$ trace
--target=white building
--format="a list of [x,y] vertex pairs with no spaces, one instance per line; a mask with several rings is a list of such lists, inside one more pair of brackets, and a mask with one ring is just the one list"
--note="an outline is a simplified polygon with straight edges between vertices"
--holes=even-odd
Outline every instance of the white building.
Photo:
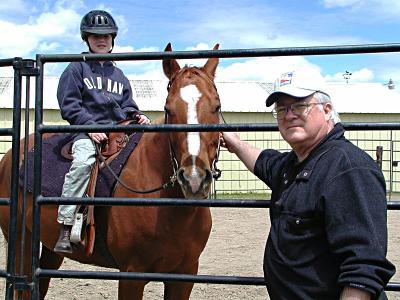
[[[391,89],[379,83],[329,83],[329,93],[343,122],[400,122],[400,93],[395,89]],[[271,108],[265,107],[265,100],[271,91],[273,83],[263,82],[243,82],[239,81],[231,82],[215,82],[220,96],[222,110],[225,120],[229,123],[276,123],[270,112]],[[400,192],[400,131],[352,131],[347,133],[348,137],[375,158],[375,151],[377,146],[382,146],[384,150],[383,167],[389,190]],[[130,80],[135,100],[141,110],[148,114],[151,119],[162,117],[167,91],[167,80]],[[220,168],[224,170],[222,178],[217,182],[215,187],[217,191],[257,191],[266,189],[238,162],[222,162]],[[44,104],[44,122],[48,124],[65,124],[60,115],[56,94],[58,82],[58,77],[45,77],[43,98]],[[8,128],[12,126],[13,89],[13,77],[2,77],[0,81],[0,128]],[[271,148],[288,149],[288,145],[282,140],[277,132],[250,132],[248,133],[241,133],[242,137],[262,148]],[[30,128],[33,129],[33,111],[35,96],[35,82],[32,78],[30,98]],[[0,153],[4,153],[10,146],[9,137],[0,137]],[[222,152],[222,159],[236,159],[227,152]],[[23,107],[25,107],[25,86],[23,81]]]

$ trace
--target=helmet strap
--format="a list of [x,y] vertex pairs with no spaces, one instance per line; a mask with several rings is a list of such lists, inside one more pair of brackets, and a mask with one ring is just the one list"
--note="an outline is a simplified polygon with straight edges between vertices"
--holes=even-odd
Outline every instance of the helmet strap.
[[112,46],[109,52],[110,53],[111,53],[114,47],[114,42],[115,38],[113,34],[112,39]]

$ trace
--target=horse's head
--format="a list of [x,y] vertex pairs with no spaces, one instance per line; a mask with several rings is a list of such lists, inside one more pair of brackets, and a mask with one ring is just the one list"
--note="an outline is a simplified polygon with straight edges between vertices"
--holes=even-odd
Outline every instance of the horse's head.
[[[163,60],[163,69],[165,74],[169,80],[169,89],[165,107],[166,117],[166,123],[173,124],[215,124],[219,123],[220,100],[214,81],[215,72],[219,61],[219,58],[210,58],[202,68],[185,66],[181,68],[175,59],[167,59]],[[178,168],[177,179],[181,187],[186,198],[206,198],[210,190],[213,176],[212,169],[213,161],[216,159],[219,142],[219,133],[215,132],[175,132],[170,134],[171,153],[176,157]],[[171,51],[172,49],[169,43],[164,51]],[[214,50],[218,50],[219,44],[214,46]]]

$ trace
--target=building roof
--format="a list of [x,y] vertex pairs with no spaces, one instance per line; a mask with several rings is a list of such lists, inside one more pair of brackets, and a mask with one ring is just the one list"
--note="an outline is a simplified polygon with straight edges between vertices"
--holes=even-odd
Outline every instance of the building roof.
[[385,86],[379,83],[348,83],[350,84],[342,83],[329,83],[329,94],[338,112],[353,113],[400,113],[400,94],[397,90],[392,90]]
[[[379,83],[329,83],[329,93],[339,113],[400,113],[400,93],[395,90],[391,90]],[[223,112],[263,112],[272,110],[265,106],[265,100],[272,90],[272,83],[256,81],[217,81],[216,84],[220,97]],[[167,92],[167,80],[136,80],[130,80],[134,99],[142,111],[163,111]],[[44,89],[43,96],[45,109],[59,109],[56,94],[59,77],[44,77]],[[0,108],[12,108],[13,100],[13,77],[0,77]],[[33,108],[35,100],[35,79],[33,78],[30,83],[31,96],[30,97],[30,107]],[[25,108],[25,82],[23,79],[22,101]]]

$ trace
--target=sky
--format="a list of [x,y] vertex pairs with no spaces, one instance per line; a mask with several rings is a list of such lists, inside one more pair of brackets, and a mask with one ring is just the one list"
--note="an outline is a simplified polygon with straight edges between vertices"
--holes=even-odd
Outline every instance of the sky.
[[[180,0],[115,0],[111,1],[75,0],[5,0],[0,2],[0,26],[2,34],[0,52],[0,59],[16,57],[35,58],[36,54],[76,54],[87,50],[87,45],[81,41],[79,30],[80,21],[84,14],[93,9],[103,9],[108,11],[115,17],[119,30],[113,52],[162,51],[170,41],[174,50],[211,50],[216,43],[220,43],[220,49],[242,49],[288,47],[331,46],[359,44],[396,43],[400,42],[400,0],[289,0],[283,1],[261,0],[210,0],[206,1]],[[306,56],[221,59],[217,72],[217,80],[223,81],[240,80],[259,80],[272,82],[280,73],[300,68],[316,69],[329,81],[345,82],[343,74],[347,71],[351,73],[349,82],[379,82],[383,84],[391,79],[400,84],[400,54],[394,53],[377,54]],[[164,79],[160,60],[137,62],[116,62],[129,78],[150,79]],[[59,76],[67,64],[61,63],[45,64],[45,75]],[[180,64],[202,65],[205,60],[179,60]],[[9,68],[0,68],[0,76],[10,76],[13,71]]]

